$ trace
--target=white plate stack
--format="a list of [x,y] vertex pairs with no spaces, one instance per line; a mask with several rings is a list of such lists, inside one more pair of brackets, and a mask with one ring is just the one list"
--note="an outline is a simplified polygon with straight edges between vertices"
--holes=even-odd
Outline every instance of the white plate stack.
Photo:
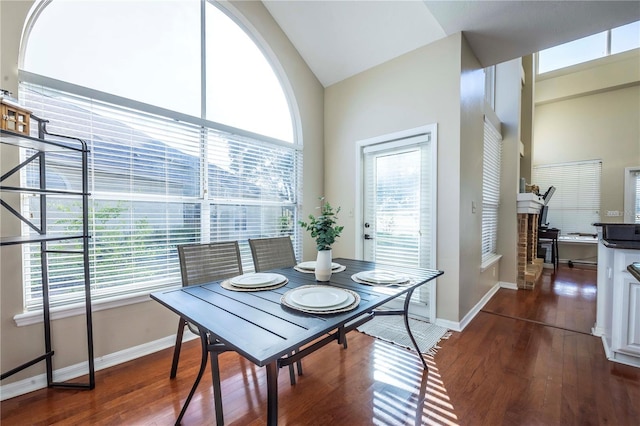
[[410,282],[409,278],[401,274],[392,271],[380,270],[374,270],[370,271],[363,271],[352,275],[352,279],[357,282],[370,285],[388,286],[393,285],[402,285]]
[[249,273],[234,277],[229,280],[230,284],[234,287],[245,289],[262,289],[272,287],[281,284],[287,280],[286,277],[280,274],[272,273]]
[[[293,268],[299,272],[308,273],[314,273],[315,271],[316,261],[306,261],[298,264]],[[347,268],[339,263],[331,262],[332,272],[341,272]]]
[[329,286],[315,285],[310,285],[297,288],[289,291],[282,296],[281,300],[284,305],[300,311],[312,313],[334,313],[347,311],[354,308],[358,305],[360,298],[358,294],[349,290]]

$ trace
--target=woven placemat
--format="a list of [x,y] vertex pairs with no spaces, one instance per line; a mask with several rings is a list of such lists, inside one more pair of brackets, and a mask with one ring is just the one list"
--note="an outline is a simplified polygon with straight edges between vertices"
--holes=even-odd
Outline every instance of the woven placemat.
[[354,309],[358,306],[360,301],[360,297],[357,293],[347,289],[341,289],[351,294],[355,298],[354,302],[347,306],[339,309],[323,311],[305,309],[301,307],[297,306],[291,304],[286,301],[286,296],[290,293],[297,290],[313,287],[313,288],[322,287],[336,288],[336,287],[316,285],[305,285],[307,286],[302,286],[287,292],[281,297],[281,304],[289,308],[299,311],[311,314],[321,314],[321,315],[338,313],[347,312]]
[[243,292],[247,292],[264,291],[277,289],[284,286],[288,283],[288,279],[286,279],[282,282],[277,284],[272,285],[263,287],[255,287],[249,288],[243,287],[239,287],[232,285],[229,279],[221,282],[221,286],[227,290]]

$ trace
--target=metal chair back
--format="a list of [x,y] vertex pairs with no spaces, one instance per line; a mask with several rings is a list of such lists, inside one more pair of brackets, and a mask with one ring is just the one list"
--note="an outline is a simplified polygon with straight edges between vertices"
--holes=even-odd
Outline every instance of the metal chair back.
[[251,250],[255,271],[260,272],[273,269],[292,267],[297,264],[292,242],[290,237],[280,237],[253,239],[248,239]]
[[181,245],[177,247],[179,256],[182,280],[183,286],[196,285],[218,280],[229,278],[243,274],[241,257],[237,241],[225,241],[227,242],[204,243]]

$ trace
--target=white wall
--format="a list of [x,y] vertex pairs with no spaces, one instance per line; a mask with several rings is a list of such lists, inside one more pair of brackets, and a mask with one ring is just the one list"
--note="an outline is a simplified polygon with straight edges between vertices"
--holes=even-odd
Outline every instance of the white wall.
[[[231,2],[228,6],[244,15],[240,20],[258,33],[256,38],[265,40],[270,46],[269,56],[277,58],[288,82],[293,105],[296,109],[301,127],[298,134],[304,145],[304,199],[313,199],[323,191],[323,88],[281,30],[260,2]],[[175,334],[177,326],[177,316],[156,302],[150,301],[94,313],[94,338],[96,358],[123,351]],[[0,247],[1,274],[0,369],[4,372],[44,353],[42,333],[42,324],[20,327],[16,326],[13,317],[23,311],[20,246]],[[21,32],[32,1],[1,1],[0,5],[1,49],[1,66],[2,86],[17,95],[17,65]],[[86,360],[86,351],[84,341],[84,317],[74,317],[52,321],[55,354],[54,369],[60,369]],[[44,373],[44,363],[39,363],[3,381],[3,386],[16,381]],[[3,236],[20,234],[19,227],[3,210],[1,231]],[[2,171],[15,166],[16,154],[2,148]],[[305,250],[314,250],[310,239],[305,242]]]
[[519,191],[520,165],[519,147],[520,139],[521,95],[521,74],[522,68],[520,58],[496,65],[496,103],[495,110],[502,123],[502,157],[501,200],[499,211],[500,226],[498,236],[498,252],[503,256],[500,262],[499,281],[516,286],[517,270],[517,211],[516,198]]

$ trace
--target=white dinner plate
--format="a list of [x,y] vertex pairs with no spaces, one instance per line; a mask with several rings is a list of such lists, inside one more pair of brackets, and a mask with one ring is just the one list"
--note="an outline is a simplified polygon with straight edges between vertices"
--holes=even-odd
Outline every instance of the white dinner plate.
[[291,298],[291,293],[285,296],[286,302],[293,307],[296,307],[302,310],[316,312],[322,312],[339,310],[347,307],[354,303],[356,299],[353,295],[348,293],[347,299],[341,303],[334,306],[326,307],[312,307],[300,305],[294,302]]
[[402,283],[407,281],[406,277],[401,275],[394,272],[381,270],[373,270],[371,271],[366,271],[360,272],[356,274],[356,278],[370,283],[379,284],[384,284],[389,285]]
[[343,289],[323,286],[316,287],[308,287],[292,291],[289,295],[290,300],[297,305],[305,308],[322,309],[332,308],[340,305],[349,299],[350,294]]
[[234,277],[230,279],[231,284],[238,287],[250,288],[255,287],[262,287],[272,285],[283,282],[286,278],[280,274],[270,273],[250,273]]
[[[297,265],[298,268],[306,270],[315,271],[316,261],[304,261],[306,262],[302,262]],[[337,263],[333,262],[331,264],[331,268],[333,269],[337,269],[341,267],[341,265]]]

